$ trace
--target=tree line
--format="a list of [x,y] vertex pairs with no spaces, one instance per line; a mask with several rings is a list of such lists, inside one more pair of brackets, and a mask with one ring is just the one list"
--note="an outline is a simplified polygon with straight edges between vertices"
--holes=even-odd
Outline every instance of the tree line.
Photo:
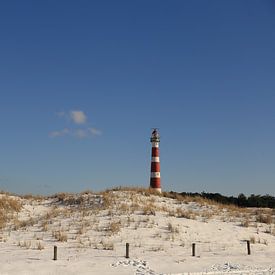
[[275,197],[272,196],[267,194],[268,195],[257,195],[251,194],[250,196],[246,196],[242,193],[237,196],[238,197],[230,196],[225,196],[218,193],[206,193],[208,192],[197,193],[181,192],[183,193],[178,193],[184,196],[194,196],[192,197],[199,196],[208,199],[213,200],[220,203],[227,204],[231,204],[236,205],[240,207],[254,207],[271,208],[275,208]]

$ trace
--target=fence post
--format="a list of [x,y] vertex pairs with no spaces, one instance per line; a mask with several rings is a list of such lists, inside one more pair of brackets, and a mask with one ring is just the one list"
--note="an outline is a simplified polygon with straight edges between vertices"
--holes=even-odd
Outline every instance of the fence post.
[[54,249],[54,256],[53,260],[57,260],[57,247],[55,244]]
[[249,256],[251,253],[250,246],[250,242],[251,241],[247,240],[247,252]]
[[195,256],[195,243],[192,243],[192,256]]
[[129,243],[126,243],[126,258],[129,258]]

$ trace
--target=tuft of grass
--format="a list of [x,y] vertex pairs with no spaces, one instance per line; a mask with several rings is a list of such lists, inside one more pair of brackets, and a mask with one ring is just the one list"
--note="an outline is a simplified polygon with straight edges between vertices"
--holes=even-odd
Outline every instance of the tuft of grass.
[[245,227],[249,227],[250,223],[249,219],[244,219],[243,221],[242,219],[240,226]]
[[10,212],[10,211],[15,212],[19,212],[21,210],[22,206],[22,204],[17,200],[8,196],[3,195],[3,196],[0,197],[0,209],[3,210]]
[[101,193],[103,202],[103,209],[109,209],[113,207],[111,206],[115,204],[114,201],[114,197],[113,197],[111,192],[106,191]]
[[26,240],[23,242],[19,241],[18,246],[28,249],[31,247],[31,241],[26,241]]
[[52,236],[58,241],[63,242],[67,242],[68,238],[66,233],[64,231],[58,230],[60,231],[54,231],[52,232]]
[[169,222],[167,226],[168,231],[172,233],[179,233],[179,229],[171,223]]
[[119,211],[123,214],[128,214],[130,209],[129,205],[126,203],[123,203],[119,204]]
[[110,223],[107,229],[107,231],[111,232],[112,235],[113,233],[113,235],[118,233],[121,229],[121,222],[119,221],[114,221]]
[[263,243],[264,245],[268,245],[268,241],[265,239],[264,238]]
[[272,226],[271,225],[263,231],[265,232],[263,233],[272,234]]
[[255,244],[256,241],[255,236],[251,236],[250,238],[250,242],[251,244]]
[[131,213],[135,213],[136,211],[140,210],[141,207],[138,203],[134,202],[130,205],[130,207]]
[[204,218],[204,221],[209,220],[212,216],[213,218],[214,214],[213,211],[211,211],[207,210],[209,211],[204,211],[201,213],[201,217]]
[[52,220],[54,218],[58,217],[61,213],[61,209],[59,209],[55,206],[56,207],[52,207],[49,212],[48,211],[45,217],[47,220]]
[[149,203],[145,205],[142,207],[143,216],[144,215],[154,215],[156,214],[155,209],[155,207],[153,203]]
[[41,228],[42,226],[42,231],[47,232],[48,230],[48,220],[44,220],[43,222],[42,220]]
[[38,242],[37,245],[37,249],[39,250],[43,250],[44,249],[44,245],[40,242]]
[[160,251],[164,251],[164,247],[162,246],[154,246],[156,247],[152,247],[149,251],[156,252]]
[[0,198],[0,229],[5,227],[8,221],[10,221],[13,217],[13,215],[16,211],[17,213],[21,210],[22,206],[21,202],[18,200],[7,195],[1,195]]
[[114,243],[109,241],[102,240],[98,243],[94,244],[94,248],[97,249],[110,250],[114,250]]
[[265,214],[261,213],[257,215],[256,218],[256,222],[268,224],[271,224],[273,219],[272,220],[272,215],[268,214]]
[[180,208],[177,208],[176,212],[176,216],[179,218],[194,219],[195,219],[195,213],[193,211],[189,210],[184,210]]
[[111,242],[103,242],[102,245],[103,250],[114,250],[114,244]]
[[45,197],[40,195],[28,194],[24,194],[26,195],[22,195],[21,198],[31,201],[41,201],[47,197]]
[[82,226],[78,229],[77,234],[77,235],[81,235],[85,233],[86,231],[86,229],[84,225],[80,225]]
[[54,194],[52,197],[56,199],[58,200],[56,201],[63,203],[68,196],[70,195],[69,193],[61,192],[60,193]]
[[7,217],[5,212],[1,210],[0,211],[0,228],[1,230],[4,226],[5,228],[6,222],[7,224],[8,217]]

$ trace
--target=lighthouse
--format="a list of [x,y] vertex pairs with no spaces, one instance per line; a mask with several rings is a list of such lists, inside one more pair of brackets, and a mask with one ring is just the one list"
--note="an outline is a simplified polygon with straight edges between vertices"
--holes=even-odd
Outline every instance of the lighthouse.
[[150,188],[161,193],[161,187],[160,168],[159,149],[159,147],[160,137],[157,129],[155,127],[151,135],[151,139],[150,140],[152,145],[151,162],[151,169],[150,184]]

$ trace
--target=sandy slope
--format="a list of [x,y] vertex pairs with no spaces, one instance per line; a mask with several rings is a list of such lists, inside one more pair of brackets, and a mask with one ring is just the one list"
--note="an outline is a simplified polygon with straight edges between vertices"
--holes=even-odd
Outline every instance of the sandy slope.
[[[24,205],[19,213],[15,213],[9,223],[1,231],[0,254],[0,274],[220,274],[225,272],[235,274],[275,274],[275,260],[274,211],[267,213],[273,218],[273,222],[263,223],[257,221],[258,210],[250,210],[227,207],[201,200],[193,201],[187,198],[178,200],[134,191],[111,191],[100,194],[65,195],[48,198],[34,199],[15,198]],[[125,258],[125,242],[130,242],[130,259]],[[58,248],[58,261],[53,261],[53,248],[55,244]],[[251,240],[251,255],[247,255],[247,249],[245,240]],[[191,257],[191,249],[192,243],[196,243],[196,257]]]

